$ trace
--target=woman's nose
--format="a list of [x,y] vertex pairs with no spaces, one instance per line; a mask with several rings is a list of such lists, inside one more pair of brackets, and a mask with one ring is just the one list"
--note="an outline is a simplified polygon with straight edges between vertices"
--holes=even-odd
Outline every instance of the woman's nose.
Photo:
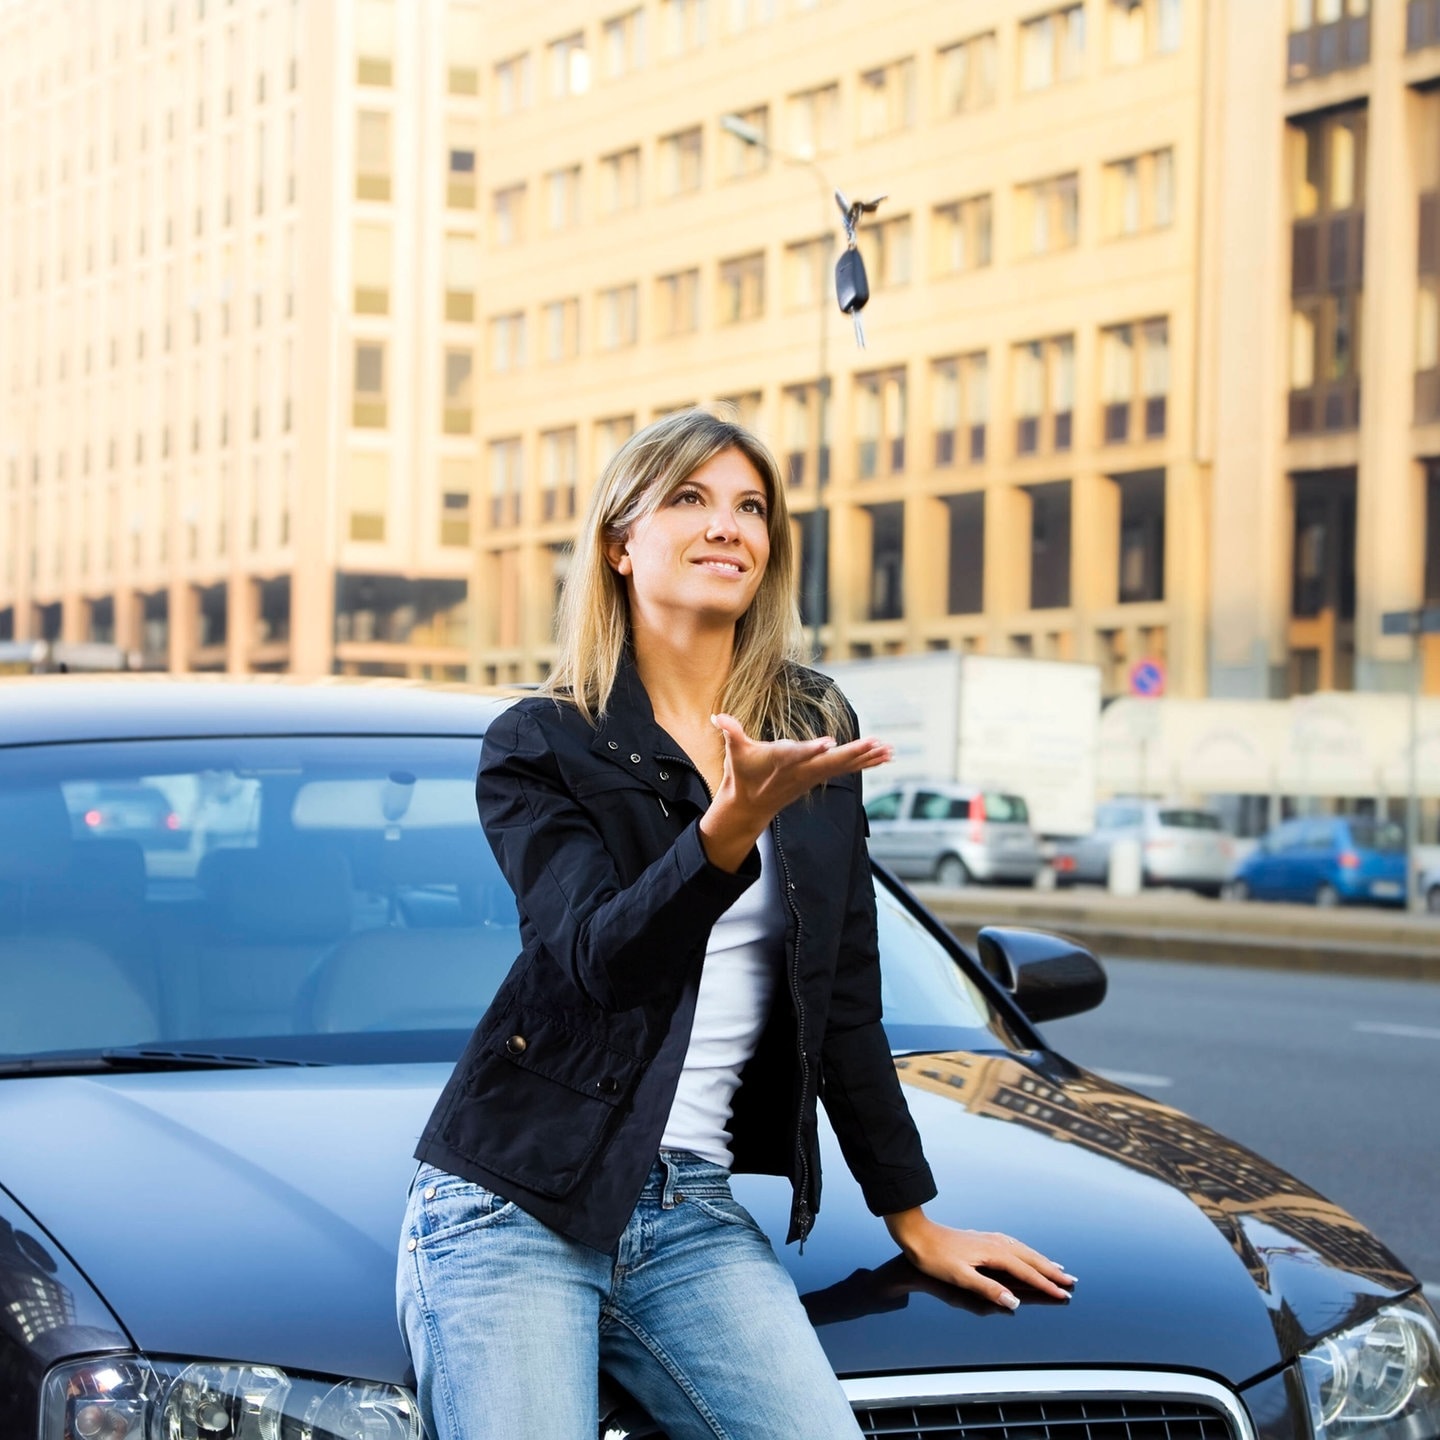
[[707,527],[707,537],[719,540],[738,539],[739,529],[737,520],[733,513],[722,507],[716,507],[711,510]]

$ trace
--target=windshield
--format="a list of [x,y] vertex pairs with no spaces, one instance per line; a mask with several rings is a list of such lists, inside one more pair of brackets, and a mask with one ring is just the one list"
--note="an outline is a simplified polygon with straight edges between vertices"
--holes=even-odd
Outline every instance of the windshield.
[[1403,853],[1406,847],[1404,831],[1399,824],[1391,821],[1378,821],[1367,818],[1351,818],[1347,822],[1353,844],[1358,848],[1393,854]]
[[1027,806],[1024,799],[1015,795],[991,792],[987,792],[984,797],[985,813],[986,819],[993,822],[1027,824],[1029,819]]
[[1158,822],[1161,827],[1199,830],[1220,831],[1222,826],[1220,817],[1216,813],[1195,809],[1163,809],[1158,814]]
[[[478,740],[410,737],[279,738],[129,742],[0,750],[0,1058],[142,1046],[284,1058],[369,1061],[455,1057],[520,949],[516,909],[475,816],[474,787]],[[1007,1043],[986,998],[894,896],[879,888],[885,1022],[895,1048],[960,1048]]]

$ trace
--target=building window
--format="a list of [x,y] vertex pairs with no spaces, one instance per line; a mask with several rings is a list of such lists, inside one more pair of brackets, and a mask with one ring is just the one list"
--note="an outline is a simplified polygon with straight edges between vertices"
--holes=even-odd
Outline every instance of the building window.
[[865,507],[870,521],[870,576],[868,618],[873,621],[898,620],[904,617],[903,575],[904,571],[904,505],[902,501]]
[[473,322],[475,314],[475,297],[477,274],[477,236],[472,232],[452,232],[446,234],[444,245],[444,275],[445,287],[444,312],[446,320],[457,322]]
[[491,208],[491,242],[494,249],[508,249],[520,243],[525,239],[525,214],[527,195],[527,186],[522,182],[497,189],[493,192]]
[[1418,96],[1421,115],[1416,134],[1421,137],[1417,158],[1418,202],[1418,270],[1416,300],[1414,419],[1418,424],[1440,419],[1440,92],[1430,91]]
[[598,473],[603,470],[625,442],[635,432],[635,418],[632,414],[605,418],[597,422],[595,432],[595,466]]
[[492,441],[489,445],[490,495],[491,496],[490,523],[492,529],[502,529],[519,525],[523,484],[522,442],[518,436]]
[[1290,18],[1288,44],[1288,76],[1291,83],[1367,64],[1370,54],[1370,0],[1290,0]]
[[863,226],[859,232],[859,240],[871,288],[877,290],[893,288],[910,283],[912,268],[912,229],[910,216],[895,217]]
[[655,332],[659,338],[671,338],[675,336],[694,333],[699,327],[699,270],[692,268],[659,276],[656,281]]
[[610,350],[635,345],[638,333],[638,286],[633,283],[601,290],[598,299],[598,344],[601,349]]
[[1174,153],[1171,147],[1107,163],[1103,172],[1102,231],[1107,240],[1166,228],[1174,222]]
[[835,152],[839,143],[839,85],[835,82],[791,94],[787,100],[787,120],[788,146],[797,156],[810,157]]
[[355,13],[357,58],[356,79],[360,85],[387,87],[392,84],[395,34],[395,17],[393,0],[357,0]]
[[770,152],[769,106],[762,105],[738,113],[738,118],[761,136],[761,143],[751,143],[728,131],[722,131],[720,163],[723,177],[727,179],[737,179],[761,173],[768,167]]
[[533,104],[533,73],[530,53],[526,52],[503,59],[494,65],[494,103],[497,117],[503,118],[517,113]]
[[613,214],[636,209],[640,202],[640,152],[638,148],[630,148],[602,157],[600,161],[600,208],[604,214]]
[[984,563],[985,495],[983,490],[943,496],[948,512],[948,540],[947,613],[951,615],[981,614],[984,610]]
[[389,459],[386,454],[373,452],[352,452],[349,457],[349,477],[348,538],[353,541],[383,542],[386,537],[386,520],[389,486]]
[[389,226],[360,224],[354,230],[353,275],[354,293],[353,297],[354,309],[357,314],[388,314],[392,263],[391,234]]
[[992,258],[992,199],[988,193],[936,206],[932,213],[932,229],[934,248],[934,273],[938,276],[960,273],[990,265]]
[[759,391],[748,391],[717,398],[717,405],[739,425],[753,432],[757,432],[762,428],[763,414],[763,393]]
[[445,53],[447,69],[447,85],[450,95],[473,96],[478,94],[479,61],[482,47],[481,11],[479,5],[456,3],[452,0],[447,9]]
[[550,92],[552,98],[583,94],[590,90],[590,58],[582,31],[551,41],[547,48]]
[[354,347],[354,377],[352,415],[352,424],[357,428],[384,429],[388,423],[388,407],[385,368],[385,347],[382,341],[356,340]]
[[1021,255],[1037,256],[1073,248],[1078,241],[1078,174],[1073,172],[1019,186],[1016,190],[1015,229]]
[[637,8],[605,20],[602,25],[601,44],[605,78],[618,79],[641,68],[644,63],[645,10]]
[[1119,603],[1144,603],[1164,601],[1165,495],[1165,476],[1163,471],[1150,471],[1114,477],[1120,489],[1119,537],[1117,591]]
[[708,0],[661,0],[661,25],[666,56],[674,57],[697,49],[705,44],[707,35]]
[[1070,601],[1071,541],[1071,486],[1068,480],[1026,487],[1031,504],[1030,549],[1031,553],[1030,606],[1032,610],[1069,607]]
[[450,435],[468,435],[473,431],[474,411],[474,367],[473,354],[469,349],[447,348],[444,355],[444,382],[445,386],[443,424],[444,433]]
[[1083,4],[1074,4],[1028,20],[1021,25],[1021,67],[1020,82],[1022,91],[1033,92],[1047,89],[1058,82],[1076,79],[1083,75],[1085,43],[1085,10]]
[[1020,457],[1042,453],[1068,451],[1072,444],[1074,381],[1074,337],[1067,335],[1022,343],[1013,350],[1014,414],[1016,423],[1015,454]]
[[938,468],[983,462],[986,455],[986,436],[989,417],[989,390],[988,357],[985,351],[933,361],[931,369],[933,464]]
[[907,391],[906,371],[904,366],[855,375],[855,432],[857,437],[856,474],[861,480],[904,473],[906,461]]
[[936,81],[936,111],[941,116],[957,115],[989,107],[995,103],[997,84],[997,46],[995,33],[991,31],[940,49],[937,54]]
[[[1356,471],[1352,469],[1294,475],[1293,480],[1292,590],[1289,635],[1292,671],[1291,684],[1294,691],[1349,689],[1353,683],[1356,597]],[[1310,669],[1304,684],[1297,684],[1296,661]]]
[[771,23],[775,17],[775,0],[726,0],[727,30],[732,35],[742,33],[754,27]]
[[471,496],[468,480],[471,461],[444,460],[442,464],[443,488],[441,494],[441,505],[439,531],[439,544],[446,547],[468,547],[471,542]]
[[447,188],[447,206],[459,209],[474,209],[477,201],[477,175],[476,171],[477,127],[474,121],[451,116],[446,120]]
[[753,253],[720,261],[719,267],[719,318],[721,325],[758,318],[763,314],[765,298],[764,292],[765,264],[764,252]]
[[892,135],[914,127],[916,119],[915,63],[912,57],[860,73],[858,87],[858,138],[863,141]]
[[787,484],[792,487],[803,487],[812,483],[827,484],[830,476],[830,457],[832,445],[830,391],[828,383],[810,382],[784,387],[781,397],[781,431]]
[[1359,423],[1360,388],[1358,331],[1361,319],[1366,131],[1366,111],[1358,107],[1301,119],[1290,125],[1291,163],[1294,184],[1291,271],[1292,293],[1289,428],[1292,435],[1354,429]]
[[545,359],[550,362],[565,361],[576,357],[579,351],[579,300],[573,297],[548,303],[541,308],[544,328]]
[[788,308],[809,308],[833,297],[832,268],[833,242],[831,236],[827,235],[786,245],[784,259],[785,303]]
[[390,116],[387,112],[363,110],[357,114],[356,199],[387,201],[391,198],[391,167]]
[[491,370],[496,373],[505,373],[522,367],[526,362],[526,317],[524,312],[512,312],[492,317],[489,323]]
[[575,511],[578,458],[577,433],[575,426],[541,432],[540,440],[541,517],[544,522],[573,518]]
[[702,132],[699,125],[662,137],[659,143],[659,186],[661,194],[667,197],[698,190],[702,182]]
[[1109,0],[1107,11],[1107,57],[1111,65],[1124,66],[1138,63],[1148,56],[1171,53],[1179,48],[1181,33],[1181,0]]
[[1105,444],[1122,444],[1133,440],[1162,438],[1166,433],[1169,368],[1168,322],[1164,318],[1109,327],[1101,331],[1101,368],[1102,432]]
[[580,222],[581,166],[573,165],[549,171],[545,177],[547,228],[552,232],[560,232],[577,228]]

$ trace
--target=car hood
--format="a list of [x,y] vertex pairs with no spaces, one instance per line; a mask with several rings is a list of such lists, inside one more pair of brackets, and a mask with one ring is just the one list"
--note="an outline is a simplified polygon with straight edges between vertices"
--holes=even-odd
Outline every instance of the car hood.
[[[897,1062],[941,1190],[930,1213],[953,1224],[1018,1234],[1080,1277],[1072,1303],[1046,1302],[1023,1290],[1020,1311],[1004,1312],[927,1281],[898,1257],[881,1224],[868,1215],[828,1133],[822,1215],[803,1252],[782,1252],[838,1372],[1105,1364],[1201,1370],[1239,1385],[1415,1282],[1358,1222],[1263,1161],[1177,1112],[1050,1057],[960,1053],[906,1057]],[[414,1145],[449,1065],[404,1065],[9,1080],[0,1085],[0,1178],[110,1305],[137,1347],[152,1354],[205,1355],[401,1382],[409,1373],[393,1313],[395,1254]],[[784,1233],[789,1185],[770,1177],[740,1177],[735,1189],[771,1234]]]

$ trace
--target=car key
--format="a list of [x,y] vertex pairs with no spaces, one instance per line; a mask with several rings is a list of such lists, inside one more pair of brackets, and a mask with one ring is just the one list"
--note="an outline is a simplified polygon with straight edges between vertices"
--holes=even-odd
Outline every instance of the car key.
[[852,316],[857,345],[865,349],[865,337],[861,312],[869,300],[869,285],[862,255],[853,244],[842,253],[837,262],[835,276],[835,286],[837,301],[842,312]]

